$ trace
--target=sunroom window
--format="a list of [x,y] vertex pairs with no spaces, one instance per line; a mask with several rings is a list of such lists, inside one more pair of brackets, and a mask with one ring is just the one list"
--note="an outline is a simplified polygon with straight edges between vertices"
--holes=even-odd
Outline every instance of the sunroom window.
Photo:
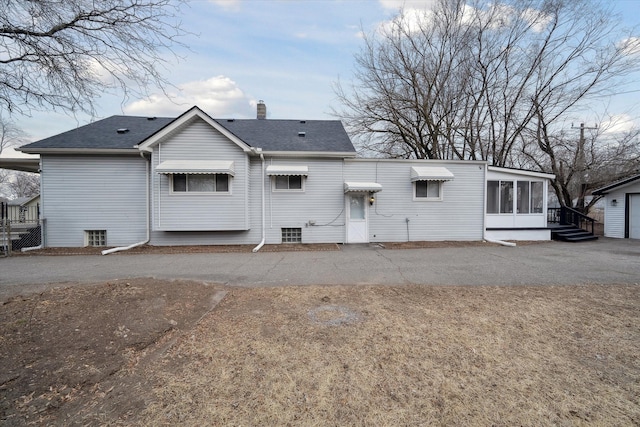
[[514,183],[515,185],[515,206],[517,214],[543,213],[544,192],[542,181],[503,181],[487,181],[487,214],[512,214],[514,207]]

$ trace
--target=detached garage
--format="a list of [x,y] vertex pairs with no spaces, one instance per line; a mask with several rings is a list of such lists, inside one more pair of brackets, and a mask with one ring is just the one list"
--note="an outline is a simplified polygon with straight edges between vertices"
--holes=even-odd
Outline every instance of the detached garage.
[[621,180],[599,189],[593,192],[594,195],[604,195],[605,199],[605,208],[604,233],[605,237],[640,239],[640,174]]

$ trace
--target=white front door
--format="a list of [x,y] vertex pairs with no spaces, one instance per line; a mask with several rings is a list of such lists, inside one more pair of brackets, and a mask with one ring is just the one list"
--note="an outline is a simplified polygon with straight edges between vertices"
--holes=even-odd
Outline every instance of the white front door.
[[357,193],[347,195],[347,243],[369,243],[368,232],[368,219],[367,198],[365,194]]
[[629,208],[628,212],[629,216],[629,238],[636,239],[640,239],[640,195],[629,195]]

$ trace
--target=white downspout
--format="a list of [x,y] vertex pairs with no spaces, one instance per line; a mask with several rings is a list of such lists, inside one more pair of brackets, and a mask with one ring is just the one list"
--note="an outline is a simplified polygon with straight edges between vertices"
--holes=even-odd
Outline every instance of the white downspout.
[[486,229],[487,207],[487,176],[488,164],[485,164],[484,171],[484,187],[483,192],[484,190],[483,215],[483,240],[487,242],[492,243],[499,244],[505,246],[515,247],[517,243],[503,241],[499,240],[491,239],[486,236]]
[[254,148],[253,151],[260,154],[261,164],[261,186],[262,214],[262,220],[261,218],[262,226],[262,241],[251,251],[254,253],[258,252],[264,245],[266,241],[266,224],[265,193],[265,161],[264,156],[260,148]]
[[150,181],[150,168],[151,158],[148,159],[145,157],[143,151],[139,154],[147,161],[146,166],[146,240],[123,247],[118,247],[105,250],[101,251],[102,255],[106,255],[117,252],[121,251],[125,251],[136,247],[144,245],[148,243],[150,239],[150,193],[149,189]]

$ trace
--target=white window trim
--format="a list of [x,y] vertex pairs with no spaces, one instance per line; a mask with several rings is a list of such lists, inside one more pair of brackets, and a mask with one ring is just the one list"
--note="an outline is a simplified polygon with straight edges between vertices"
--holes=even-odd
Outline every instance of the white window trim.
[[[523,213],[517,212],[517,186],[518,182],[529,182],[529,210],[531,211],[532,194],[531,189],[533,182],[537,182],[542,183],[543,199],[544,202],[545,192],[544,181],[539,179],[519,179],[487,179],[485,183],[485,194],[486,194],[488,182],[490,181],[499,182],[498,187],[500,190],[502,182],[511,182],[514,194],[512,198],[512,208],[513,212],[504,212],[491,213],[485,212],[486,215],[493,216],[513,216],[517,215],[522,217],[527,216],[545,216],[546,214],[543,206],[542,212],[531,212]],[[500,208],[502,195],[499,189],[498,196],[498,208]]]
[[[303,175],[271,175],[271,185],[272,191],[277,193],[281,192],[290,193],[305,193],[306,182],[307,176]],[[284,189],[280,189],[276,188],[276,180],[278,176],[285,176],[289,179],[292,176],[301,176],[301,189],[289,189],[291,188]]]
[[[424,180],[422,181],[415,181],[412,183],[412,187],[413,201],[422,202],[439,202],[443,201],[443,190],[444,186],[442,185],[444,181],[428,180]],[[439,187],[439,197],[417,197],[416,192],[416,186],[418,182],[434,182],[438,183]]]
[[[229,174],[223,174],[228,176],[228,191],[188,191],[174,191],[174,180],[173,178],[174,174],[165,174],[169,178],[170,194],[173,196],[179,197],[183,197],[191,195],[195,195],[202,196],[200,195],[214,196],[219,197],[232,195],[232,188],[233,176]],[[201,175],[199,174],[194,174],[184,173],[180,172],[179,174],[190,175]],[[219,175],[217,174],[210,174],[213,175]]]

